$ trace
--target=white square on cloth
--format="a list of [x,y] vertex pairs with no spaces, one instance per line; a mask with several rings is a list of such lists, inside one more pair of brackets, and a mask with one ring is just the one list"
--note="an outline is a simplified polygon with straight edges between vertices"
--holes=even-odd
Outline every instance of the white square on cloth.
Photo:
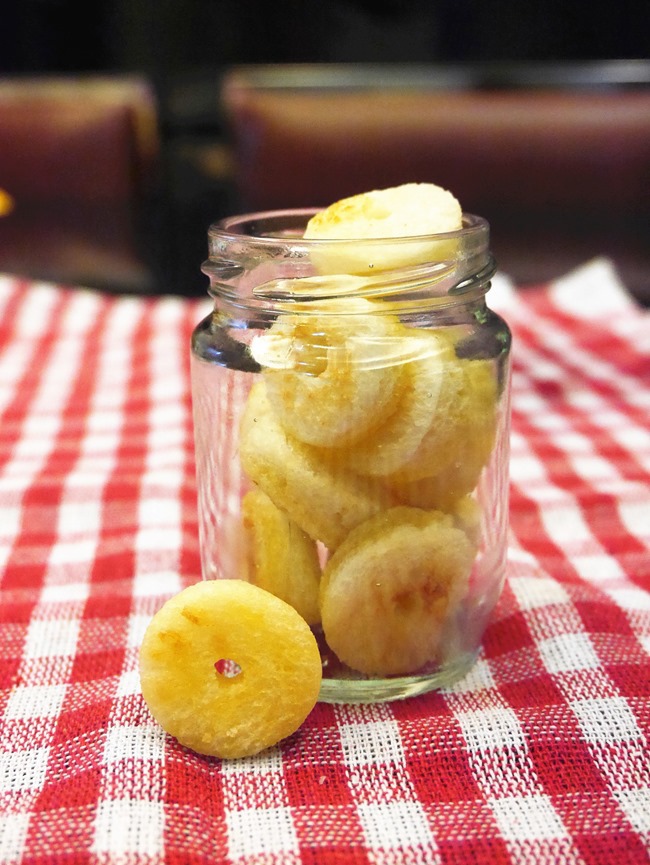
[[393,848],[399,849],[404,857],[403,861],[410,861],[405,848],[425,847],[431,857],[426,860],[434,863],[436,859],[433,854],[436,846],[425,811],[419,802],[404,801],[378,804],[358,805],[358,812],[367,842],[371,848],[386,850]]
[[550,673],[558,673],[589,669],[597,669],[600,665],[599,659],[589,638],[586,633],[567,633],[539,641],[538,648],[547,669]]
[[46,457],[51,451],[55,437],[59,431],[61,424],[61,420],[57,414],[46,414],[41,411],[26,419],[21,437],[14,453],[14,462],[18,458]]
[[573,456],[571,460],[573,467],[577,473],[589,483],[595,487],[598,481],[598,487],[602,488],[606,482],[617,481],[620,476],[614,465],[598,455],[592,454],[587,455]]
[[3,851],[4,858],[5,863],[18,863],[23,851],[30,819],[30,814],[26,812],[21,813],[0,814],[0,851]]
[[79,629],[79,621],[74,619],[37,619],[30,623],[25,644],[24,657],[30,659],[47,657],[74,656],[77,644]]
[[142,642],[146,630],[152,619],[152,614],[134,614],[129,616],[128,623],[128,631],[126,643],[127,647],[132,648],[139,648]]
[[650,508],[647,501],[620,501],[618,504],[618,510],[622,521],[630,533],[638,537],[646,537],[648,533],[648,526],[650,522]]
[[580,700],[571,702],[571,707],[578,719],[584,735],[587,741],[594,744],[607,745],[625,741],[630,741],[641,739],[643,735],[627,702],[623,697],[605,697]]
[[455,713],[460,725],[469,750],[473,752],[495,749],[514,748],[524,749],[525,745],[524,735],[515,712],[511,709],[506,707]]
[[513,481],[522,486],[535,482],[543,483],[546,479],[545,472],[542,463],[526,454],[512,454],[510,460],[510,474]]
[[620,790],[614,790],[614,795],[628,819],[636,831],[641,834],[650,835],[650,786],[638,789]]
[[164,758],[165,733],[160,726],[152,724],[139,726],[131,725],[123,725],[112,727],[108,732],[104,749],[103,762],[109,764],[128,759],[155,761],[163,762]]
[[135,549],[138,554],[146,553],[150,552],[157,553],[164,551],[175,551],[181,548],[183,540],[180,530],[171,526],[163,527],[159,526],[142,528],[138,531],[135,540]]
[[85,501],[63,501],[59,508],[57,535],[61,538],[77,538],[83,535],[91,534],[94,538],[99,531],[102,523],[102,515],[103,503],[99,501],[93,501],[89,499]]
[[182,586],[178,570],[159,569],[145,570],[145,563],[138,563],[142,564],[134,576],[133,593],[134,597],[154,597],[171,596],[181,591]]
[[299,846],[289,807],[276,808],[235,810],[227,812],[226,817],[229,851],[231,860],[235,860],[267,854],[299,855]]
[[12,793],[29,790],[41,790],[45,780],[47,763],[49,755],[49,748],[39,747],[24,751],[10,752],[0,754],[0,793]]
[[364,724],[342,724],[340,730],[341,742],[345,765],[350,766],[358,766],[373,763],[404,763],[404,754],[397,722],[391,720],[368,722]]
[[536,794],[522,797],[508,797],[490,800],[490,804],[503,837],[509,841],[527,841],[544,840],[567,837],[567,831],[560,818],[547,795]]
[[589,440],[586,436],[571,429],[565,429],[550,436],[551,441],[555,443],[557,447],[570,454],[574,454],[577,459],[580,454],[586,458],[602,459],[592,454],[592,447]]
[[[604,319],[626,312],[634,303],[623,284],[611,260],[604,257],[596,257],[553,281],[550,286],[553,303],[570,315],[580,319]],[[585,304],[585,297],[589,297],[589,302]]]
[[54,545],[48,558],[48,563],[50,566],[79,564],[84,565],[93,560],[97,546],[97,541],[95,536],[88,538],[80,538],[72,540],[65,540],[59,541]]
[[152,801],[119,799],[99,801],[95,822],[95,832],[92,848],[93,853],[107,853],[114,857],[138,854],[145,856],[158,856],[163,853],[164,823],[164,806],[162,802]]
[[[69,603],[85,601],[89,594],[90,588],[89,583],[81,581],[59,584],[51,583],[44,586],[41,595],[41,603],[46,604]],[[70,569],[66,567],[65,570],[68,574]]]
[[178,498],[171,497],[165,498],[159,496],[154,499],[143,499],[140,503],[138,510],[138,522],[141,527],[149,527],[160,528],[165,526],[175,528],[181,521],[181,506]]
[[221,773],[224,779],[224,783],[228,783],[231,777],[237,778],[244,774],[265,777],[270,773],[283,775],[284,767],[280,748],[269,748],[259,753],[234,760],[224,760],[221,766]]
[[557,581],[549,577],[531,576],[523,576],[510,579],[510,585],[522,610],[530,610],[554,604],[564,604],[569,601],[569,597],[563,586]]
[[10,694],[5,711],[5,719],[26,719],[38,717],[55,717],[60,713],[67,687],[63,684],[19,686]]
[[135,668],[124,671],[120,676],[118,686],[116,692],[116,697],[140,696],[141,689],[139,669]]
[[18,533],[20,528],[22,516],[22,507],[17,503],[16,505],[0,506],[0,538],[14,538]]
[[[86,427],[87,431],[83,438],[83,451],[85,455],[112,453],[119,443],[119,435],[124,424],[124,411],[113,408],[99,407],[96,403],[88,417]],[[100,405],[108,399],[112,401],[119,400],[119,408],[124,397],[119,388],[114,386],[118,383],[113,379],[110,387],[98,395],[101,400]]]
[[457,681],[447,689],[447,693],[452,694],[456,694],[473,693],[480,690],[488,690],[496,686],[489,664],[484,658],[478,658],[463,678]]
[[627,611],[633,612],[650,611],[650,593],[634,586],[628,586],[621,588],[612,588],[606,592],[618,606]]
[[572,557],[572,563],[579,575],[586,580],[593,583],[598,583],[613,579],[619,579],[625,576],[619,563],[613,558],[603,553],[599,555],[576,555]]
[[540,515],[548,535],[553,541],[564,549],[568,547],[576,549],[582,544],[594,542],[593,536],[585,521],[584,516],[577,504],[564,503],[556,505],[542,510]]

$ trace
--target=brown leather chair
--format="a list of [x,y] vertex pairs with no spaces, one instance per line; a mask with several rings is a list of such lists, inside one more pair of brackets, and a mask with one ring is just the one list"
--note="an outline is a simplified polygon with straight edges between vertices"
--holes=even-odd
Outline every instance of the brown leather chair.
[[146,293],[156,290],[156,268],[151,240],[154,225],[151,208],[156,194],[159,151],[156,104],[151,88],[140,78],[88,78],[0,79],[0,184],[15,200],[14,210],[0,221],[0,271],[74,284],[128,292]]
[[412,181],[431,181],[452,189],[467,211],[483,214],[492,224],[492,245],[501,269],[522,284],[550,279],[596,255],[611,255],[630,289],[642,300],[650,303],[650,75],[643,65],[643,87],[607,78],[612,68],[588,70],[583,78],[541,71],[494,84],[460,72],[389,67],[301,67],[235,68],[224,78],[222,100],[232,143],[239,207],[249,209],[320,205],[357,192]]

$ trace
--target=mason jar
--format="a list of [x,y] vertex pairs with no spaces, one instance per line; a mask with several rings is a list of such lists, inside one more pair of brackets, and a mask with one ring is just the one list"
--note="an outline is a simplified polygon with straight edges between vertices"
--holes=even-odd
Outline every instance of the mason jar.
[[510,331],[485,301],[496,266],[489,250],[489,226],[483,218],[466,213],[460,230],[431,236],[353,240],[307,240],[302,237],[313,210],[290,210],[234,216],[209,227],[209,258],[203,265],[215,307],[193,330],[191,364],[201,561],[203,579],[243,579],[256,583],[294,606],[311,626],[321,649],[323,672],[321,699],[327,702],[371,702],[401,698],[450,685],[471,668],[504,580],[508,515]]

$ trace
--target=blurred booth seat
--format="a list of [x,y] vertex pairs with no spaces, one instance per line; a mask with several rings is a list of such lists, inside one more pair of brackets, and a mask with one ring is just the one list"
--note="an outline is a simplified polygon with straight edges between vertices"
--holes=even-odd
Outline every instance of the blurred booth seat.
[[152,237],[155,233],[154,203],[158,188],[159,138],[155,97],[147,82],[137,77],[106,77],[56,78],[0,78],[0,185],[10,193],[16,204],[10,215],[0,220],[0,270],[30,277],[123,292],[150,293],[157,289]]
[[650,63],[632,62],[529,67],[276,66],[231,68],[222,80],[221,99],[233,150],[234,181],[239,207],[246,210],[325,205],[341,197],[374,188],[414,181],[431,181],[453,190],[467,211],[483,214],[491,223],[493,248],[501,269],[522,285],[550,279],[596,255],[611,255],[630,290],[646,303],[650,301]]

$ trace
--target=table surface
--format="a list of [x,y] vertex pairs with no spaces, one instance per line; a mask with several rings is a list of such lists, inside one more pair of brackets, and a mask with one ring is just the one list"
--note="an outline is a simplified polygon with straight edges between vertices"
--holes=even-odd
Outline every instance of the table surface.
[[190,331],[208,307],[202,300],[118,297],[0,276],[0,863],[119,865],[246,863],[558,863],[636,865],[650,859],[650,316],[627,297],[608,260],[596,260],[553,284],[514,292],[503,277],[494,283],[492,306],[503,312],[514,332],[511,528],[507,582],[475,666],[465,679],[447,690],[387,705],[317,705],[298,734],[255,758],[229,762],[197,756],[166,736],[150,716],[140,694],[136,657],[144,628],[166,598],[199,578],[188,356]]

